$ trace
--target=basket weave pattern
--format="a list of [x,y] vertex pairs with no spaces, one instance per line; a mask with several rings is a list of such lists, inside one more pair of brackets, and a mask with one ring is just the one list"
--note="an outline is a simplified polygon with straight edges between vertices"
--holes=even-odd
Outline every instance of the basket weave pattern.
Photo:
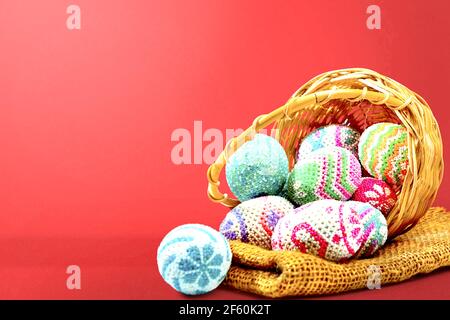
[[374,123],[385,122],[399,123],[406,127],[408,134],[407,141],[409,166],[402,187],[396,189],[398,201],[387,217],[390,239],[406,231],[416,223],[430,207],[435,198],[442,179],[443,169],[442,141],[438,125],[427,103],[420,96],[394,80],[368,69],[343,69],[322,74],[314,78],[301,87],[284,105],[267,114],[258,116],[250,127],[237,137],[231,139],[224,150],[209,168],[207,173],[208,183],[208,195],[211,200],[229,207],[235,207],[240,202],[219,191],[220,174],[228,159],[244,142],[249,140],[260,130],[267,127],[272,127],[276,133],[275,137],[285,149],[292,169],[297,151],[302,139],[314,129],[330,124],[346,124],[361,132]]

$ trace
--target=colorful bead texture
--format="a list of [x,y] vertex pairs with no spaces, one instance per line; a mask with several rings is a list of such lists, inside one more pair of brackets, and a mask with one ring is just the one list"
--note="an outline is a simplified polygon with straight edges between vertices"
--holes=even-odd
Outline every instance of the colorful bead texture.
[[266,135],[258,134],[252,140],[245,143],[229,158],[226,167],[226,180],[232,192],[241,202],[264,195],[277,195],[282,189],[286,181],[288,173],[288,160],[284,150],[277,140]]
[[381,180],[373,178],[367,177],[363,177],[360,185],[353,195],[352,200],[367,203],[371,205],[375,208],[379,210],[386,216],[391,211],[395,204],[397,200],[396,194],[392,188],[388,184]]
[[377,250],[383,246],[387,239],[388,231],[386,219],[380,211],[369,204],[355,201],[349,201],[345,204],[358,215],[363,225],[363,229],[364,231],[359,241],[361,247],[355,257],[360,258],[371,257]]
[[176,290],[187,295],[194,295],[203,294],[213,290],[223,281],[230,267],[232,258],[231,250],[228,242],[222,234],[210,227],[198,224],[186,224],[178,227],[169,232],[161,242],[157,252],[157,262],[159,271],[164,280]]
[[289,175],[287,185],[287,190],[288,198],[297,205],[302,205],[314,201],[322,199],[327,199],[346,200],[350,198],[359,185],[361,180],[361,167],[357,158],[349,151],[343,148],[337,147],[330,147],[326,148],[322,148],[313,152],[307,157],[296,163],[295,167]]
[[220,226],[220,231],[227,239],[234,240],[238,240],[265,248],[271,249],[271,238],[273,230],[280,219],[293,210],[294,206],[287,200],[278,196],[265,196],[243,202],[231,210],[226,216]]
[[351,258],[359,250],[360,246],[359,240],[363,232],[361,221],[356,212],[345,205],[345,202],[334,200],[319,200],[298,208],[291,214],[281,218],[274,231],[272,238],[272,246],[273,250],[298,250],[304,253],[309,253],[328,260],[335,261],[342,261]]
[[408,161],[407,130],[401,125],[390,123],[378,123],[369,127],[362,133],[359,144],[359,158],[364,168],[374,177],[382,180],[393,186],[401,186],[407,171]]
[[312,152],[325,147],[341,147],[350,151],[353,155],[358,156],[358,144],[360,136],[359,132],[347,126],[341,125],[328,125],[330,126],[321,127],[313,131],[303,139],[300,145],[297,156],[298,161],[303,159],[309,155]]

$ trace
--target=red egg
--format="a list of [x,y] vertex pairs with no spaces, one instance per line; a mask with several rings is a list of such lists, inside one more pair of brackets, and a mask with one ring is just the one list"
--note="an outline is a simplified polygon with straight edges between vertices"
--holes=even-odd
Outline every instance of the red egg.
[[381,180],[373,178],[366,177],[362,179],[361,183],[353,195],[352,200],[367,203],[371,205],[382,212],[385,217],[391,211],[395,204],[397,200],[396,194],[392,188],[385,182]]

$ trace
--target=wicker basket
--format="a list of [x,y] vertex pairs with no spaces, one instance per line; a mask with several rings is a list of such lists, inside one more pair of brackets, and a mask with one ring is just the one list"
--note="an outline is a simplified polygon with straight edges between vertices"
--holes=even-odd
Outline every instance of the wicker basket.
[[423,98],[394,80],[368,69],[355,68],[332,71],[319,75],[305,84],[282,106],[267,114],[258,116],[250,127],[237,137],[231,139],[224,150],[208,169],[207,176],[209,182],[208,195],[210,199],[229,207],[235,207],[240,202],[219,191],[219,179],[228,157],[244,143],[252,138],[259,130],[270,127],[274,129],[275,137],[285,149],[292,169],[296,152],[302,139],[315,128],[330,124],[347,124],[361,132],[374,123],[385,122],[402,123],[408,130],[408,147],[409,166],[402,187],[397,189],[398,201],[388,216],[389,238],[393,238],[411,228],[427,211],[434,200],[443,176],[443,166],[442,141],[438,125],[429,107]]

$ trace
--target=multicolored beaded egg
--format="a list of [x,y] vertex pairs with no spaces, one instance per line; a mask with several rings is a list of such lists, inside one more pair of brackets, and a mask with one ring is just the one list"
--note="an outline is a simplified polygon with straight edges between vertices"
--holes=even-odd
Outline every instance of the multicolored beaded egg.
[[285,152],[283,148],[276,139],[263,134],[257,134],[252,140],[245,143],[229,158],[226,167],[226,178],[228,185],[233,193],[241,202],[264,195],[277,195],[282,189],[286,181],[288,173],[288,160]]
[[232,258],[231,250],[227,239],[219,232],[207,226],[198,224],[187,224],[178,227],[169,232],[164,238],[158,247],[157,256],[157,262],[159,271],[164,280],[177,291],[189,295],[195,295],[207,293],[218,287],[225,277],[230,267]]
[[363,226],[358,214],[345,205],[345,202],[334,200],[319,200],[298,208],[292,213],[280,219],[272,235],[272,250],[298,250],[304,253],[309,253],[328,260],[335,261],[342,261],[350,258],[357,253],[361,245],[360,239],[363,233]]
[[313,131],[304,138],[301,143],[297,155],[297,162],[309,156],[308,155],[312,152],[321,148],[334,147],[342,147],[352,152],[356,157],[358,154],[358,144],[360,136],[359,132],[347,126],[341,125],[331,125],[319,128]]
[[373,178],[367,177],[363,177],[360,185],[353,195],[352,200],[367,203],[371,205],[375,208],[379,210],[386,216],[393,208],[397,201],[397,197],[395,191],[385,182],[381,180]]
[[408,167],[408,160],[407,131],[404,126],[392,123],[378,123],[369,127],[362,133],[359,144],[359,159],[363,167],[374,177],[382,180],[393,186],[401,186]]
[[231,210],[226,216],[220,226],[220,231],[227,239],[234,240],[238,240],[265,248],[271,249],[271,238],[273,230],[280,219],[292,211],[294,207],[288,200],[278,196],[265,196],[243,202]]
[[348,201],[345,205],[348,207],[358,215],[363,225],[363,229],[364,231],[359,241],[361,245],[360,249],[355,256],[358,258],[362,257],[363,258],[372,256],[375,252],[385,244],[388,235],[388,231],[386,219],[380,211],[369,204],[356,201]]
[[296,163],[295,167],[289,175],[287,185],[287,194],[289,199],[297,205],[302,205],[314,201],[322,199],[327,199],[346,200],[350,198],[361,182],[361,167],[359,161],[351,152],[346,149],[338,147],[329,147],[319,149],[313,152],[307,157]]

